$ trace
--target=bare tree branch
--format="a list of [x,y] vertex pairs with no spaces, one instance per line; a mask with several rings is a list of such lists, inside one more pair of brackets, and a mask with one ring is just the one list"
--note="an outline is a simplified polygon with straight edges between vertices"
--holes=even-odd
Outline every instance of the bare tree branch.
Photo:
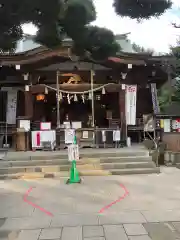
[[172,25],[176,28],[180,28],[180,24],[172,23]]

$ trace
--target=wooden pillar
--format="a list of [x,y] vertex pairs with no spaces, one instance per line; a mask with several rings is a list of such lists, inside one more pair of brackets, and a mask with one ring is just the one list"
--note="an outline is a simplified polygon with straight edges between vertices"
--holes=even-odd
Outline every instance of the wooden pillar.
[[33,99],[32,92],[30,91],[24,91],[24,95],[25,105],[24,103],[25,108],[24,112],[24,116],[30,119],[34,118],[33,117]]
[[127,134],[126,119],[125,103],[125,92],[126,94],[125,88],[125,84],[121,84],[121,88],[119,94],[119,102],[120,116],[120,120],[121,134],[121,138],[123,142],[125,142],[126,145]]

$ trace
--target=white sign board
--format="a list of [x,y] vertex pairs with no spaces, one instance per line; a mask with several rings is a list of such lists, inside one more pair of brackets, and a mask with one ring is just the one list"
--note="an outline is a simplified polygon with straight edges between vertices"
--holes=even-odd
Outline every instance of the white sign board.
[[126,121],[127,125],[135,125],[136,123],[136,106],[137,90],[137,86],[135,85],[126,85],[126,93],[125,100],[126,116]]
[[83,131],[83,137],[82,135],[83,139],[88,139],[89,133],[88,135],[88,131]]
[[78,161],[79,159],[79,149],[78,145],[72,144],[68,146],[68,160],[71,161],[75,160]]
[[72,144],[74,140],[75,134],[75,130],[73,129],[65,129],[65,144]]
[[31,137],[32,145],[32,149],[34,148],[39,149],[37,148],[42,148],[42,142],[51,142],[51,146],[52,145],[56,142],[56,132],[53,130],[49,131],[31,131]]
[[164,119],[164,132],[171,132],[171,128],[170,119]]
[[40,125],[40,130],[51,130],[51,122],[41,122]]
[[100,131],[102,132],[102,142],[106,142],[106,131],[104,130]]
[[26,132],[30,131],[30,120],[20,120],[19,124],[19,128],[26,130],[24,131]]
[[70,122],[63,122],[63,127],[67,129],[71,128],[71,126]]
[[121,137],[120,136],[120,130],[117,130],[113,131],[113,141],[116,142],[120,141]]
[[73,129],[77,129],[82,128],[82,122],[72,122],[72,127]]

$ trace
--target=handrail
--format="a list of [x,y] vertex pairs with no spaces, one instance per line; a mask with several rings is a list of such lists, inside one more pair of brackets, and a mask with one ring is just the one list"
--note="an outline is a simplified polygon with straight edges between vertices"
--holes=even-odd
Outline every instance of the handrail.
[[146,132],[150,138],[153,142],[155,147],[155,150],[157,151],[156,162],[155,160],[156,164],[157,168],[159,165],[159,145],[158,144],[154,139],[149,133],[150,132]]

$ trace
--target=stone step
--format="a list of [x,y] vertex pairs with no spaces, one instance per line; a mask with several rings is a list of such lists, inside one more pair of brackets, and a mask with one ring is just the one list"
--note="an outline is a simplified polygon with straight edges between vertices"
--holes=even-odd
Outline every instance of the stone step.
[[111,174],[114,175],[123,175],[138,174],[147,174],[158,173],[156,174],[160,173],[160,168],[156,168],[158,167],[154,168],[141,168],[129,169],[125,169],[111,170]]
[[[15,160],[17,161],[0,160],[0,168],[12,167],[16,167],[35,166],[41,166],[60,165],[65,165],[69,164],[69,162],[67,158],[65,159],[56,159],[38,160]],[[126,163],[133,162],[131,163],[142,162],[152,162],[152,157],[146,157],[142,156],[136,157],[137,156],[133,156],[129,157],[114,157],[96,158],[81,158],[80,161],[82,163]]]
[[176,166],[179,170],[180,168],[180,163],[176,163]]
[[[121,169],[126,169],[145,168],[154,168],[155,166],[153,162],[138,162],[134,163],[100,163],[82,164],[78,164],[77,167],[80,171],[87,170],[102,170]],[[0,174],[5,174],[9,173],[10,174],[14,174],[24,172],[36,172],[51,173],[56,172],[69,171],[70,167],[70,164],[66,165],[60,165],[40,166],[32,166],[20,167],[16,167],[0,168]]]
[[[81,177],[82,176],[102,176],[117,175],[121,175],[140,174],[149,174],[156,173],[156,174],[160,173],[160,169],[158,168],[138,168],[134,169],[113,169],[109,171],[105,170],[87,170],[79,171]],[[67,171],[62,171],[64,172],[46,173],[24,173],[10,174],[8,173],[4,174],[0,174],[0,179],[30,179],[49,178],[63,178],[67,179],[69,176],[69,172]]]
[[[128,150],[128,149],[124,148],[126,149],[120,149],[116,150],[114,149],[110,151],[109,149],[107,152],[107,149],[98,150],[94,150],[90,149],[89,151],[84,151],[80,149],[80,157],[83,158],[98,158],[117,157],[147,157],[149,156],[149,152],[145,150],[134,150],[133,152],[133,148]],[[38,160],[61,159],[66,159],[68,155],[66,150],[61,152],[41,152],[32,154],[32,153],[28,155],[23,152],[21,153],[23,154],[7,154],[4,159],[5,160],[11,161]]]

